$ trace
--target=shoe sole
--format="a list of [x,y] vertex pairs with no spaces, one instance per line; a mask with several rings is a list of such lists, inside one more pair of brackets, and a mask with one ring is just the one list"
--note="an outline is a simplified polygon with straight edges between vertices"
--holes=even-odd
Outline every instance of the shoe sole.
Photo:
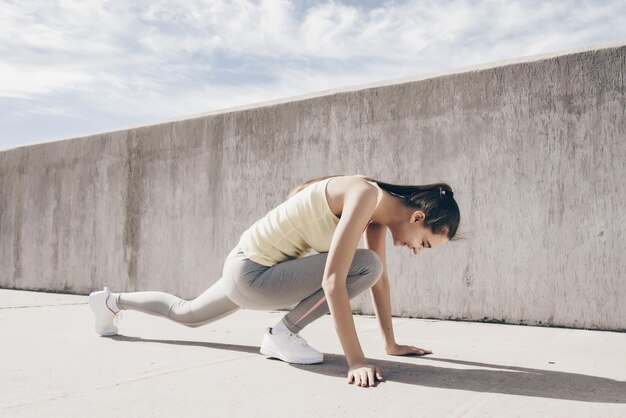
[[322,363],[323,361],[323,357],[322,360],[302,361],[289,361],[284,358],[281,354],[265,347],[261,347],[260,352],[260,353],[265,355],[271,358],[276,358],[288,363],[293,364],[315,364]]

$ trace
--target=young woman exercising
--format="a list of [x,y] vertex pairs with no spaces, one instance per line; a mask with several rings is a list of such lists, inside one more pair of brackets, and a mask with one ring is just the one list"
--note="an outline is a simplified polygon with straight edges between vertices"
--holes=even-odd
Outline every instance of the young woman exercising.
[[[460,212],[449,185],[445,183],[422,185],[395,185],[359,175],[320,176],[301,184],[289,193],[288,199],[273,209],[244,232],[225,260],[221,278],[194,300],[185,300],[165,292],[151,291],[113,293],[106,287],[89,295],[89,302],[96,318],[95,331],[102,336],[116,335],[119,310],[133,310],[163,317],[190,327],[196,327],[216,321],[241,309],[269,310],[296,305],[275,326],[266,328],[260,350],[262,354],[291,363],[308,364],[323,362],[323,354],[307,344],[298,333],[307,325],[330,312],[348,364],[348,382],[364,387],[373,386],[376,378],[383,380],[381,369],[367,362],[357,337],[349,300],[370,288],[377,317],[384,336],[386,352],[391,355],[416,354],[433,354],[431,350],[396,343],[392,328],[390,293],[385,254],[387,229],[391,230],[394,246],[408,247],[416,255],[424,248],[437,248],[455,237],[460,220]],[[367,248],[357,248],[362,233]],[[319,254],[304,256],[311,248]]]

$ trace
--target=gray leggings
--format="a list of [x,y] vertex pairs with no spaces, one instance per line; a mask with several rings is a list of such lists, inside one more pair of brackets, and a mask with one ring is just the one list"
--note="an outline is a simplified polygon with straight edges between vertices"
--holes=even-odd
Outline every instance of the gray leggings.
[[[124,293],[118,295],[117,304],[120,309],[129,309],[167,318],[190,327],[196,327],[210,323],[229,315],[242,308],[257,310],[269,310],[288,307],[297,304],[283,318],[286,327],[296,333],[315,320],[330,312],[324,291],[321,286],[328,253],[321,253],[282,262],[269,267],[255,262],[247,258],[237,245],[228,255],[224,264],[221,278],[194,300],[185,300],[168,293],[155,291],[147,291]],[[347,289],[350,300],[373,286],[383,273],[382,261],[374,251],[358,247],[347,275]]]

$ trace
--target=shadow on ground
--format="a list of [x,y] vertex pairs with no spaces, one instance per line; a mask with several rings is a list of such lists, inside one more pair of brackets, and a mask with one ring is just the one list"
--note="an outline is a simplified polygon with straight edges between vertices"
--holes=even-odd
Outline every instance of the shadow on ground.
[[[424,360],[441,363],[448,363],[492,369],[488,370],[447,368],[442,366],[414,365],[401,362],[377,359],[367,359],[381,368],[385,380],[412,385],[461,390],[579,401],[610,403],[626,403],[626,382],[580,374],[510,366],[506,366],[435,357],[431,355],[405,355],[401,357],[419,357]],[[126,342],[149,343],[159,343],[176,345],[197,346],[262,355],[258,352],[261,347],[207,342],[146,339],[118,334],[107,338]],[[312,373],[347,379],[347,369],[344,355],[324,354],[324,363],[312,365],[289,364],[291,366]],[[270,357],[270,361],[282,361]]]

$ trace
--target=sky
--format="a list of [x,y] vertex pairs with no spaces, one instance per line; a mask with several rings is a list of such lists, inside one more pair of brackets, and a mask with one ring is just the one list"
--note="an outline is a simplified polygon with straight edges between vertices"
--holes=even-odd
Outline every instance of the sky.
[[0,150],[162,122],[235,106],[247,105],[327,90],[451,70],[503,60],[553,52],[626,39],[626,0],[616,1],[569,0],[565,1],[447,0],[381,1],[331,0],[315,1],[259,0],[255,1],[187,0],[48,0],[0,0]]

